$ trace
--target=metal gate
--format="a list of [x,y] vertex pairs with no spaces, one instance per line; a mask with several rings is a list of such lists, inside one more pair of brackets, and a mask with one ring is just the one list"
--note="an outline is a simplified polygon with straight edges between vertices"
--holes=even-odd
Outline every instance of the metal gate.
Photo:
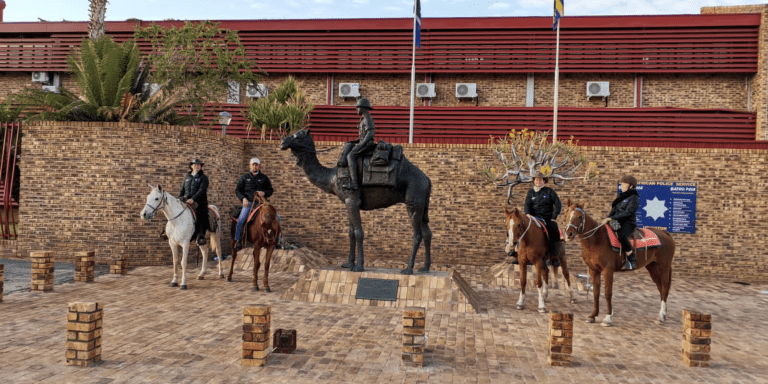
[[3,239],[17,239],[17,234],[18,212],[20,184],[19,185],[20,171],[17,162],[20,156],[21,122],[15,122],[13,123],[2,123],[0,126],[0,131],[2,131],[2,145],[0,148],[0,203],[2,206],[2,215],[0,215],[0,230]]

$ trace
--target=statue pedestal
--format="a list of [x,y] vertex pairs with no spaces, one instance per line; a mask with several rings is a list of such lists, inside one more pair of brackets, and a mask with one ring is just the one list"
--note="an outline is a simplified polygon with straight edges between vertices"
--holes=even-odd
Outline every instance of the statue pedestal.
[[[399,270],[382,268],[368,268],[363,272],[355,272],[337,267],[308,269],[292,287],[281,296],[282,299],[308,302],[345,304],[399,308],[412,307],[422,307],[435,311],[450,311],[472,313],[477,313],[481,303],[477,294],[456,270],[432,271],[425,273],[416,272],[412,275],[402,275]],[[373,300],[356,298],[359,278],[393,280],[398,282],[396,300]]]

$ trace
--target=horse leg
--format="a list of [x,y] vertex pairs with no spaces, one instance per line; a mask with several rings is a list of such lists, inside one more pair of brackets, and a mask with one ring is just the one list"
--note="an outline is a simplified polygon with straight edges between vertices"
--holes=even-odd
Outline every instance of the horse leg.
[[[235,245],[234,234],[231,240],[231,253],[232,259],[230,265],[229,273],[227,277],[227,281],[230,282],[232,281],[233,270],[235,263],[235,262],[237,255],[237,251],[235,247]],[[223,261],[220,255],[219,258],[219,264],[220,266]]]
[[342,268],[351,268],[355,266],[356,241],[355,237],[354,226],[350,217],[348,220],[348,233],[350,246],[348,260],[346,263],[342,264]]
[[356,272],[364,272],[364,251],[363,247],[364,237],[364,233],[359,207],[360,209],[361,201],[358,193],[356,196],[348,197],[345,202],[350,220],[351,223],[354,228],[354,233],[355,245],[357,248],[357,264],[351,267],[351,271]]
[[216,232],[212,233],[210,238],[211,242],[211,249],[216,251],[217,256],[219,261],[218,266],[218,276],[221,280],[224,276],[222,272],[221,262],[222,260],[221,239],[220,232],[221,228]]
[[659,263],[653,262],[646,266],[646,268],[649,272],[660,293],[661,305],[658,320],[655,322],[660,325],[665,323],[666,317],[666,303],[671,283],[671,267],[666,271],[661,271],[661,267]]
[[422,231],[422,235],[425,248],[425,263],[423,267],[419,269],[419,272],[429,272],[431,265],[431,257],[430,253],[431,249],[431,245],[432,233],[429,227],[428,222],[422,221],[421,227]]
[[265,255],[264,270],[264,284],[266,292],[271,292],[268,281],[268,277],[271,260],[272,255],[277,243],[267,246]]
[[576,302],[573,290],[571,285],[569,273],[566,260],[564,256],[564,251],[561,255],[560,261],[562,272],[568,292],[569,296],[569,302],[574,303]]
[[260,257],[261,249],[264,244],[257,240],[254,243],[253,258],[254,262],[253,273],[253,286],[252,291],[259,291],[258,278],[258,271],[260,267]]
[[209,251],[209,249],[208,245],[199,246],[198,244],[198,248],[201,252],[203,261],[202,262],[202,267],[200,272],[198,276],[197,275],[197,280],[204,280],[204,276],[207,270],[207,263]]
[[169,243],[171,247],[172,251],[173,269],[173,278],[170,287],[176,287],[178,286],[177,277],[178,259],[179,261],[178,253],[178,249],[177,245],[173,243],[173,240],[169,239]]
[[536,264],[537,275],[536,279],[536,283],[539,295],[538,311],[541,313],[546,313],[545,300],[547,296],[548,275],[549,273],[547,268],[544,264],[544,260],[540,258]]
[[519,263],[520,275],[520,294],[519,299],[516,305],[516,309],[520,310],[524,310],[524,304],[525,292],[527,281],[527,262],[521,260]]
[[607,313],[601,325],[607,327],[612,326],[612,315],[614,314],[612,308],[612,288],[614,277],[614,273],[613,269],[608,268],[603,271],[605,282],[605,297],[607,304]]
[[599,303],[601,280],[601,275],[597,270],[590,268],[589,272],[593,287],[593,309],[592,313],[588,316],[587,323],[594,323],[596,317],[599,313]]
[[189,246],[189,241],[185,241],[182,245],[181,273],[181,279],[180,290],[187,290],[186,277],[186,272],[188,256],[190,247]]

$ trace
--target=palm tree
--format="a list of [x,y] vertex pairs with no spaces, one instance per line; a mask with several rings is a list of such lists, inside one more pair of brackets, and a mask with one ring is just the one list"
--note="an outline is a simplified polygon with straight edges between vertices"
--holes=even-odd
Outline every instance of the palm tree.
[[104,27],[105,20],[106,6],[108,2],[107,0],[90,0],[90,18],[88,26],[88,35],[91,40],[98,40],[105,32],[105,25]]
[[249,121],[249,129],[253,126],[262,127],[262,139],[267,128],[271,129],[277,129],[279,137],[284,137],[306,126],[309,115],[314,106],[306,100],[306,96],[293,77],[291,75],[282,83],[266,98],[262,98],[250,101],[246,117]]

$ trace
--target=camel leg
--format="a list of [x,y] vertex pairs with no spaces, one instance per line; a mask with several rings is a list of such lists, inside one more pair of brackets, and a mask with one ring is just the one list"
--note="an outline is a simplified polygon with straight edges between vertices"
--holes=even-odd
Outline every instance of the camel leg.
[[421,225],[423,239],[425,250],[425,263],[423,267],[419,269],[419,272],[429,272],[431,265],[431,257],[430,253],[431,249],[431,245],[432,233],[429,227],[428,222],[423,221]]
[[360,212],[360,207],[361,201],[358,193],[356,196],[348,197],[345,202],[347,208],[348,216],[352,225],[354,228],[354,234],[355,244],[357,248],[357,264],[351,267],[351,271],[356,272],[364,272],[364,249],[363,251],[364,234]]
[[264,284],[266,292],[271,292],[268,281],[269,270],[270,266],[271,260],[272,255],[277,244],[270,244],[266,249],[264,268],[265,272],[264,273]]
[[351,268],[355,266],[356,241],[355,236],[354,225],[350,217],[348,220],[348,232],[350,247],[349,252],[348,261],[342,265],[342,268]]
[[537,274],[536,283],[539,295],[538,310],[541,314],[546,312],[545,300],[548,293],[547,289],[548,281],[548,277],[549,273],[547,268],[544,264],[543,258],[536,263]]
[[254,262],[253,273],[253,286],[252,291],[259,291],[258,278],[258,271],[260,267],[260,255],[263,244],[259,242],[254,242],[253,258]]
[[169,239],[169,244],[172,250],[173,270],[173,278],[170,287],[176,287],[178,286],[177,277],[178,262],[179,258],[178,251],[178,246],[172,242],[174,241]]
[[400,272],[403,274],[409,275],[413,274],[413,269],[415,262],[415,257],[423,238],[421,227],[423,215],[423,210],[419,211],[413,204],[407,206],[407,210],[411,221],[413,235],[412,250],[408,263],[408,267]]
[[524,309],[524,304],[525,292],[527,281],[527,262],[520,260],[519,266],[520,272],[520,283],[521,285],[520,290],[520,294],[519,299],[516,305],[516,309],[520,310]]
[[566,260],[563,253],[561,253],[560,263],[560,267],[562,270],[562,272],[568,292],[569,296],[569,302],[574,303],[576,302],[573,289],[571,285],[569,272]]
[[612,317],[614,313],[612,309],[612,288],[614,277],[614,273],[613,269],[604,269],[603,273],[605,281],[605,297],[607,304],[607,313],[601,325],[607,327],[612,326]]
[[596,270],[590,268],[589,272],[593,287],[593,309],[592,313],[588,316],[587,323],[594,323],[596,317],[599,313],[599,301],[600,295],[601,277],[600,273]]
[[181,271],[181,279],[180,290],[187,290],[186,277],[186,272],[188,256],[190,247],[189,245],[189,241],[183,242],[182,248]]

